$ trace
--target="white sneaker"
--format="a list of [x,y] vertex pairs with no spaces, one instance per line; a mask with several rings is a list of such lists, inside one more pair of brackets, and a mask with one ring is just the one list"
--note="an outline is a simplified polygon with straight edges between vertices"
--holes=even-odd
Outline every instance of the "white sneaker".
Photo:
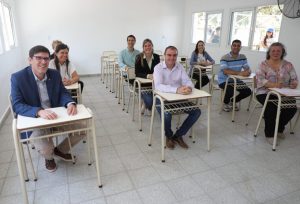
[[[237,103],[235,105],[235,111],[239,111],[239,107]],[[229,107],[230,105],[232,110],[233,108],[233,102],[229,102]]]
[[[270,145],[273,145],[274,141],[274,138],[272,137],[267,137],[266,140]],[[279,146],[279,140],[277,140],[277,142],[276,146]]]
[[232,111],[232,106],[229,104],[224,104],[223,106],[223,110],[226,112],[228,112]]

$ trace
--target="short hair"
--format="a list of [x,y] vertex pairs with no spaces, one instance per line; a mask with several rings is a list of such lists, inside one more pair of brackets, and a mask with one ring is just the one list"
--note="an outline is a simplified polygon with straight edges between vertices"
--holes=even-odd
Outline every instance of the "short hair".
[[282,48],[282,52],[281,59],[282,60],[287,54],[285,47],[282,43],[278,42],[275,42],[271,44],[266,53],[266,58],[267,60],[270,59],[270,52],[272,47],[278,46]]
[[176,54],[178,54],[178,49],[174,46],[169,46],[165,48],[164,55],[166,54],[167,50],[170,50],[168,49],[172,50],[176,50]]
[[234,45],[232,44],[237,43],[242,44],[241,40],[237,39],[236,39],[234,40],[233,40],[231,45]]
[[63,44],[58,44],[55,49],[55,53],[57,53],[61,50],[66,49],[69,51],[69,47],[65,44],[61,43]]
[[54,40],[52,43],[52,49],[55,50],[55,48],[58,44],[62,44],[62,41],[58,40]]
[[129,38],[134,38],[135,42],[136,40],[135,36],[131,34],[132,35],[128,35],[127,38],[127,42]]
[[40,45],[39,45],[32,47],[29,51],[29,57],[32,58],[35,54],[40,53],[48,53],[49,57],[50,56],[50,52],[49,49],[44,46]]

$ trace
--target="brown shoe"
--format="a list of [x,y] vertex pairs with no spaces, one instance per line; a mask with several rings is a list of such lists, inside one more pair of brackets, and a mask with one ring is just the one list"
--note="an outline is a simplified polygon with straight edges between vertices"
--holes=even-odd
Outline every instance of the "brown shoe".
[[[63,160],[68,162],[72,162],[72,155],[68,153],[65,154],[63,153],[59,150],[58,149],[56,146],[54,149],[54,155],[59,158]],[[74,155],[74,159],[76,158]]]
[[169,149],[173,150],[175,148],[175,144],[173,140],[168,138],[166,138],[166,147]]
[[54,159],[50,160],[45,159],[45,166],[48,171],[48,172],[52,172],[56,171],[57,167]]
[[172,140],[175,141],[177,144],[178,142],[178,145],[185,149],[188,149],[188,146],[184,141],[182,137],[177,137]]

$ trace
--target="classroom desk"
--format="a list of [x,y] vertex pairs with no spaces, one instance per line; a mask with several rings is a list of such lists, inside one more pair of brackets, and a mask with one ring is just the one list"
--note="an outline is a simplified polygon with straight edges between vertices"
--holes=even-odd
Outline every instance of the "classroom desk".
[[[254,81],[255,73],[251,73],[250,75],[246,77],[237,75],[228,75],[228,77],[226,81],[224,92],[222,100],[222,104],[220,112],[222,111],[224,103],[224,99],[226,94],[227,88],[227,86],[233,85],[234,89],[233,100],[232,117],[232,122],[234,122],[235,114],[236,98],[237,92],[236,94],[237,88],[243,89],[241,88],[247,88],[250,86],[252,87],[252,91],[251,98],[250,98],[247,110],[249,110],[250,105],[254,92],[253,94],[254,86]],[[240,80],[247,84],[245,85],[241,85],[237,84],[237,81]],[[233,83],[229,83],[229,80],[232,79]]]
[[[17,119],[13,119],[13,123],[12,125],[14,142],[19,172],[22,192],[24,199],[24,203],[28,203],[28,197],[24,180],[24,169],[25,167],[24,162],[24,158],[22,144],[24,142],[42,138],[47,138],[55,136],[83,131],[91,131],[93,140],[96,167],[98,183],[98,187],[101,188],[102,186],[100,178],[100,172],[99,163],[95,130],[93,115],[91,113],[83,104],[77,106],[78,113],[72,117],[67,114],[67,109],[63,107],[53,108],[50,109],[58,115],[58,118],[54,120],[48,120],[41,118],[35,118],[18,115]],[[20,139],[21,132],[31,131],[35,129],[48,129],[54,127],[58,130],[53,133],[52,132],[46,135],[41,136],[37,138],[32,138]],[[87,126],[84,128],[79,127],[74,129],[70,129],[58,128],[56,127],[62,127],[70,125],[79,122],[85,122]],[[88,143],[89,165],[91,165],[90,150],[89,141]]]
[[[154,96],[153,101],[151,121],[150,129],[150,133],[148,145],[151,146],[153,126],[153,122],[154,118],[156,103],[156,99],[160,100],[161,105],[161,153],[162,151],[161,158],[162,162],[165,162],[165,144],[164,121],[164,112],[177,113],[184,113],[185,110],[190,110],[195,109],[200,107],[199,103],[199,99],[207,98],[207,150],[210,151],[210,117],[211,99],[211,95],[203,90],[193,89],[192,93],[187,95],[178,94],[170,93],[165,93],[158,91],[154,91]],[[192,99],[196,100],[196,103],[189,102],[188,100],[192,100]]]
[[[191,76],[192,78],[194,73],[199,73],[199,86],[200,84],[199,88],[201,91],[202,87],[202,75],[205,75],[203,74],[207,75],[206,71],[207,72],[213,73],[211,72],[213,72],[212,68],[213,70],[213,66],[211,65],[206,66],[200,65],[193,65],[192,74]],[[195,70],[198,70],[198,72],[195,72]],[[202,73],[202,71],[205,71],[205,73]]]
[[76,91],[76,95],[74,97],[72,94],[72,98],[73,98],[77,99],[78,104],[81,104],[82,102],[81,87],[79,83],[77,82],[75,83],[64,87],[72,93],[71,91],[74,91],[72,90]]
[[[136,83],[138,86],[138,108],[139,112],[138,113],[140,129],[138,130],[142,131],[141,107],[141,94],[142,92],[146,93],[147,92],[152,92],[152,81],[154,80],[142,78],[138,77],[136,77],[134,83],[134,84],[133,90],[136,90]],[[133,99],[133,112],[132,119],[134,122],[135,106],[135,96]],[[142,87],[142,85],[147,85],[145,84],[150,84],[150,86]]]
[[[277,138],[277,134],[279,122],[280,115],[281,111],[279,110],[283,107],[286,108],[290,108],[295,107],[295,104],[291,104],[289,98],[291,98],[295,99],[295,98],[299,99],[300,97],[300,90],[295,89],[283,88],[282,89],[278,88],[269,88],[270,91],[268,93],[266,97],[264,105],[258,122],[256,130],[254,135],[256,138],[258,130],[268,102],[270,102],[274,103],[277,107],[277,111],[275,128],[274,133],[274,138],[272,150],[274,151],[276,150]],[[279,98],[275,100],[269,100],[269,98],[271,94],[275,95]]]

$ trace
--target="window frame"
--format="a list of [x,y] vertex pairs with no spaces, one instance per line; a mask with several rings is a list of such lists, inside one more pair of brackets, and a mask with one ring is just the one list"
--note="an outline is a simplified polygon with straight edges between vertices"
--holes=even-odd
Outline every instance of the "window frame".
[[211,11],[198,11],[192,12],[192,27],[191,38],[192,44],[196,44],[198,42],[193,42],[194,28],[194,15],[197,13],[205,13],[205,18],[204,35],[203,33],[204,39],[197,39],[199,40],[203,40],[205,42],[206,46],[207,44],[215,46],[220,46],[222,39],[221,34],[219,43],[216,43],[206,42],[207,33],[207,29],[208,25],[207,26],[208,20],[208,15],[215,14],[221,14],[221,21],[220,25],[221,31],[222,33],[223,27],[223,23],[224,11],[222,10],[215,10]]
[[[17,47],[17,41],[16,28],[14,18],[13,9],[11,5],[7,2],[3,1],[1,1],[2,5],[2,7],[0,3],[0,9],[2,13],[2,17],[0,14],[0,24],[1,28],[5,28],[0,33],[0,37],[2,52],[0,52],[0,55],[10,51],[11,50]],[[11,29],[12,36],[11,36],[13,40],[13,44],[11,46],[9,42],[7,42],[6,41],[4,35],[10,36],[9,35],[9,30],[8,32],[7,27],[5,24],[6,20],[4,10],[5,9],[7,8],[9,16],[9,20]],[[6,42],[7,43],[9,44],[7,46]],[[3,16],[3,20],[2,18]],[[4,33],[5,31],[5,35]]]
[[[254,51],[261,52],[258,50],[253,50],[252,48],[254,39],[256,22],[257,20],[257,10],[259,7],[270,6],[277,6],[277,4],[265,4],[261,5],[257,5],[252,7],[239,8],[233,9],[230,10],[230,28],[228,37],[227,42],[227,46],[231,46],[231,42],[235,39],[231,39],[233,27],[233,16],[234,12],[240,12],[247,11],[251,11],[252,13],[250,28],[250,32],[248,44],[246,46],[242,44],[243,49],[245,49],[250,51]],[[280,30],[278,30],[281,31],[282,21],[282,19],[280,25]],[[280,32],[278,34],[279,37],[280,33]]]

